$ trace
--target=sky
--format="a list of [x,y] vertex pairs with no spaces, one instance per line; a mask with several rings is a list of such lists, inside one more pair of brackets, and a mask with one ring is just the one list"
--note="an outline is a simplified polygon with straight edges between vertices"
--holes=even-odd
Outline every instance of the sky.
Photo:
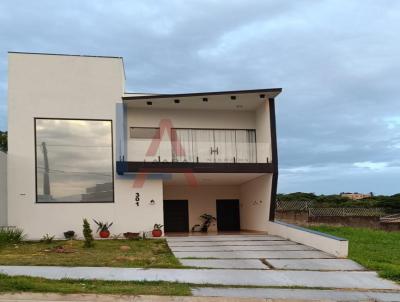
[[250,89],[280,87],[284,90],[276,100],[277,130],[280,174],[278,192],[285,193],[298,191],[331,194],[344,191],[373,192],[377,194],[394,194],[400,191],[400,1],[387,0],[333,0],[329,1],[305,0],[282,1],[252,0],[236,1],[198,0],[88,1],[82,0],[36,1],[2,0],[0,4],[0,130],[7,130],[7,51],[15,51],[124,56],[128,92],[174,93]]

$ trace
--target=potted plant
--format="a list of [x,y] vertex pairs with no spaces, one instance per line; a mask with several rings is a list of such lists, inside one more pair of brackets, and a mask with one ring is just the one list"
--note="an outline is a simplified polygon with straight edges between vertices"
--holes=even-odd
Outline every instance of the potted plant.
[[164,226],[160,224],[154,224],[153,230],[152,232],[152,236],[155,237],[161,237],[162,235],[162,229],[160,229]]
[[212,222],[217,220],[216,219],[214,216],[213,216],[209,214],[205,213],[200,216],[201,219],[203,219],[203,223],[201,227],[201,232],[208,232],[208,229]]
[[110,232],[109,229],[113,224],[113,222],[110,223],[106,222],[97,221],[93,219],[93,220],[97,225],[98,226],[97,231],[98,232],[100,237],[103,238],[108,238],[110,236]]
[[72,230],[68,230],[70,231],[67,231],[63,233],[65,238],[65,239],[69,240],[74,239],[75,235],[75,232]]

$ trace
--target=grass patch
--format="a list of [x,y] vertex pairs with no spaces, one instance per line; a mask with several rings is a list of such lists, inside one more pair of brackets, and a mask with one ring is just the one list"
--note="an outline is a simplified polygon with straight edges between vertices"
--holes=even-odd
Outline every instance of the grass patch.
[[73,294],[99,294],[132,295],[157,295],[180,296],[191,296],[191,288],[267,288],[290,289],[332,289],[330,288],[295,286],[245,286],[225,285],[177,283],[173,282],[125,281],[78,280],[65,279],[59,280],[54,280],[36,277],[16,276],[9,276],[0,274],[0,293],[12,292],[10,293],[23,292],[46,293]]
[[53,293],[68,294],[79,293],[114,294],[139,295],[157,295],[180,296],[186,296],[191,295],[191,293],[189,285],[185,284],[166,282],[145,282],[105,281],[95,280],[91,281],[87,280],[71,280],[67,279],[59,280],[51,280],[43,278],[18,276],[13,277],[0,274],[0,292],[18,292]]
[[[182,266],[172,253],[169,248],[165,240],[96,240],[94,248],[83,248],[83,241],[71,240],[69,241],[56,241],[51,243],[37,242],[23,242],[16,244],[3,244],[0,248],[0,265],[27,265],[50,266],[89,266],[96,267],[100,266],[121,267],[170,268],[180,268]],[[121,250],[121,246],[125,246],[126,250]]]
[[390,232],[379,230],[363,228],[341,227],[327,226],[311,226],[308,228],[336,236],[345,238],[349,240],[349,258],[359,263],[369,269],[378,271],[380,276],[389,279],[400,282],[400,232]]

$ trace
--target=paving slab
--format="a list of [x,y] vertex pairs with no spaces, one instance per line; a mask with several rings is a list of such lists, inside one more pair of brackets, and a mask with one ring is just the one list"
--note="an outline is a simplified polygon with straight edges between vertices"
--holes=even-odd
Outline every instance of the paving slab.
[[183,265],[187,266],[203,268],[214,268],[235,269],[269,269],[269,267],[257,259],[236,259],[232,260],[222,259],[181,259],[179,260]]
[[347,259],[289,259],[267,259],[268,263],[276,269],[297,270],[331,270],[344,271],[365,270],[365,268],[357,263],[351,260]]
[[221,251],[217,252],[217,251],[189,252],[173,252],[177,258],[206,258],[229,259],[250,259],[254,258],[259,259],[279,259],[283,258],[292,259],[304,259],[321,258],[319,259],[328,258],[334,258],[334,256],[328,254],[320,251],[284,251],[231,251],[227,252]]
[[259,246],[282,245],[298,245],[298,243],[286,240],[281,240],[277,241],[277,240],[261,240],[257,241],[220,241],[222,242],[216,241],[207,241],[199,242],[193,241],[189,242],[181,241],[173,242],[175,241],[168,241],[168,245],[171,247],[186,246],[205,246],[203,247],[210,246]]
[[400,301],[400,292],[388,292],[366,291],[354,291],[332,290],[321,290],[299,289],[287,289],[265,288],[195,288],[191,290],[194,296],[214,297],[228,297],[251,298],[276,299],[295,299],[313,301],[317,300],[342,301]]
[[277,236],[269,236],[265,235],[259,236],[261,235],[253,236],[228,236],[221,235],[217,236],[198,236],[166,237],[167,242],[191,242],[196,241],[194,242],[199,242],[210,241],[208,242],[217,241],[257,241],[261,240],[265,241],[266,240],[275,241],[286,240],[281,237]]
[[19,275],[48,278],[49,279],[75,279],[127,281],[162,281],[186,283],[243,286],[278,286],[291,287],[295,286],[306,287],[337,288],[400,290],[400,286],[390,281],[379,278],[375,272],[364,271],[340,272],[300,271],[256,270],[226,269],[154,269],[132,268],[90,267],[29,266],[0,266],[0,273],[14,276]]

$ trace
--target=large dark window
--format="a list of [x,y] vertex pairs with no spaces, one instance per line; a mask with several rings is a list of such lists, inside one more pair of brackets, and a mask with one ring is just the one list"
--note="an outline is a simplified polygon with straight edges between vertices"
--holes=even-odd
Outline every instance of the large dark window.
[[36,202],[114,202],[113,172],[112,129],[112,121],[97,120],[51,119],[35,118],[36,165]]

